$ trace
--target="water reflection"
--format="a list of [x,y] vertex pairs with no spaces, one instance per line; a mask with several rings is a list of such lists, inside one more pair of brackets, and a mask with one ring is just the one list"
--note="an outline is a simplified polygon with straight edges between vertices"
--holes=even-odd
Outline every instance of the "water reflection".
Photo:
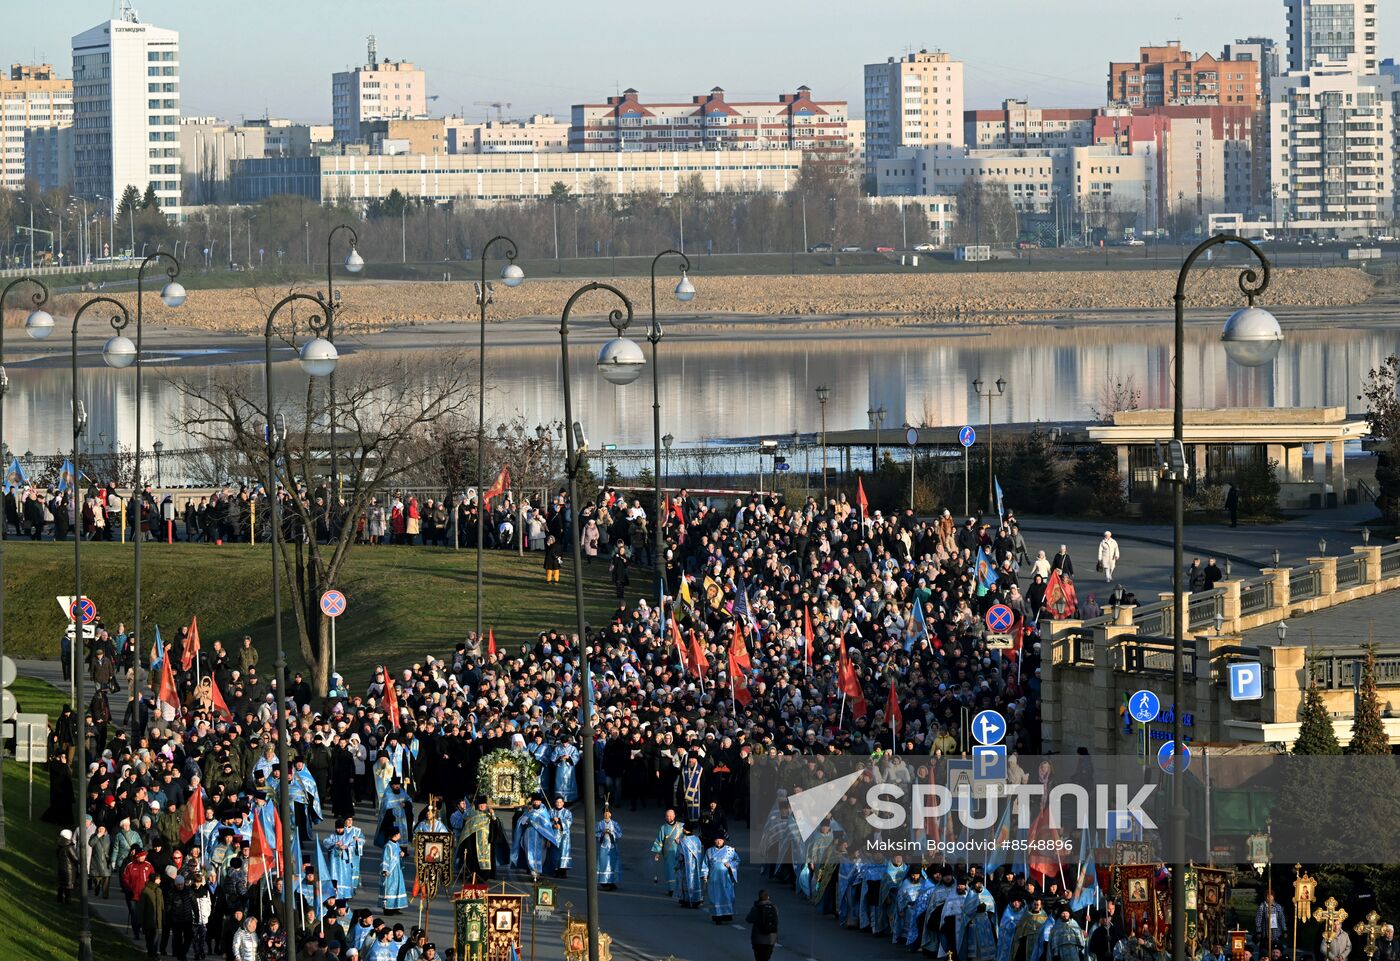
[[[1131,378],[1145,407],[1170,404],[1171,327],[1123,324],[1073,327],[1029,326],[948,332],[855,330],[811,339],[756,338],[741,334],[705,342],[679,337],[662,342],[661,395],[663,426],[680,444],[728,437],[816,430],[821,419],[813,388],[823,383],[831,388],[826,418],[829,430],[867,427],[867,409],[884,405],[887,430],[905,423],[937,425],[981,424],[986,415],[969,386],[976,376],[990,382],[1002,376],[1009,386],[994,408],[997,422],[1085,420],[1108,383]],[[1367,372],[1400,347],[1400,330],[1390,328],[1290,327],[1282,353],[1272,365],[1252,370],[1230,365],[1218,342],[1217,326],[1188,327],[1185,394],[1187,406],[1358,406],[1355,397]],[[597,346],[581,345],[571,355],[578,413],[594,445],[644,446],[651,444],[651,372],[623,389],[606,384],[592,369]],[[12,383],[6,402],[5,439],[13,451],[51,452],[68,444],[69,376],[64,367],[33,367],[18,358],[7,366]],[[521,416],[530,425],[562,419],[558,349],[543,346],[496,349],[488,364],[488,419]],[[100,365],[82,370],[82,394],[90,415],[88,442],[94,447],[130,444],[134,433],[134,380],[131,371],[110,371]],[[173,429],[187,402],[168,381],[167,376],[207,376],[219,367],[188,366],[188,356],[168,365],[148,365],[144,386],[143,444],[159,439],[172,451],[190,444]],[[283,396],[297,396],[306,379],[291,362],[277,364],[277,391]],[[217,365],[217,355],[200,360]]]

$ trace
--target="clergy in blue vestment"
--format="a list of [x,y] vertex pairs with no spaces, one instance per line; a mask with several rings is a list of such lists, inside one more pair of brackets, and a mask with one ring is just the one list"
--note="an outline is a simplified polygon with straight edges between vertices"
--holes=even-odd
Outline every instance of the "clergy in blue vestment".
[[676,851],[683,835],[683,828],[677,819],[675,810],[668,808],[665,813],[665,820],[659,829],[651,847],[654,862],[658,863],[660,873],[664,875],[668,897],[674,893],[676,882]]
[[573,815],[566,805],[565,798],[561,795],[557,795],[551,814],[551,825],[554,829],[558,838],[558,845],[547,850],[545,871],[557,878],[566,878],[572,863],[571,838]]
[[580,759],[579,749],[571,742],[561,742],[552,747],[550,754],[553,770],[553,780],[552,789],[555,794],[563,796],[568,804],[578,799],[578,787],[576,775],[576,767]]
[[381,891],[384,913],[389,914],[399,914],[407,905],[408,899],[402,864],[403,853],[399,843],[403,833],[394,827],[389,834],[388,843],[384,848],[381,870]]
[[521,813],[516,822],[510,862],[512,866],[527,868],[533,876],[543,874],[550,847],[558,847],[559,839],[554,827],[551,812],[543,806],[543,797],[537,794],[531,799],[531,806]]
[[336,898],[350,899],[354,897],[360,880],[360,862],[364,846],[364,833],[354,826],[353,817],[345,817],[335,830],[320,841],[326,853],[328,876],[335,885]]
[[891,942],[897,944],[908,944],[910,927],[917,904],[924,892],[932,889],[933,885],[924,875],[919,865],[914,865],[909,868],[907,876],[899,883],[894,895],[891,916]]
[[595,834],[598,846],[597,865],[597,882],[602,890],[614,890],[620,882],[621,869],[619,843],[622,832],[620,826],[613,818],[610,808],[605,806],[601,820],[596,823]]
[[713,847],[706,851],[701,867],[701,874],[706,886],[706,895],[714,924],[732,923],[740,858],[736,851],[728,846],[724,834],[715,838]]
[[957,944],[959,961],[995,961],[997,950],[996,906],[992,894],[985,889],[982,879],[978,877],[973,880],[970,891],[964,896],[958,922]]
[[406,841],[411,838],[410,828],[413,808],[412,800],[404,790],[401,779],[393,778],[388,789],[381,797],[378,809],[376,834],[374,839],[377,846],[384,847],[386,842],[391,836],[390,829],[397,830]]
[[1013,894],[1009,903],[1003,912],[998,930],[998,938],[997,961],[1012,961],[1012,954],[1016,939],[1016,932],[1021,920],[1026,914],[1023,897],[1020,892]]
[[698,908],[703,900],[703,880],[701,871],[704,852],[700,839],[694,834],[694,825],[688,821],[683,827],[682,836],[676,848],[674,871],[676,877],[678,902],[683,908]]

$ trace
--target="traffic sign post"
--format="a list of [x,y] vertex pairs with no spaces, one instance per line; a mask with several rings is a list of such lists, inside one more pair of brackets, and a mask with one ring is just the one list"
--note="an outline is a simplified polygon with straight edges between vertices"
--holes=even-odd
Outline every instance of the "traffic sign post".
[[81,597],[74,600],[70,606],[69,611],[70,620],[86,625],[93,623],[97,615],[95,604],[88,597]]
[[[1174,739],[1165,742],[1159,750],[1157,756],[1159,767],[1167,774],[1177,773],[1174,768]],[[1191,759],[1191,753],[1188,745],[1183,744],[1181,748],[1181,772],[1186,771],[1189,767]]]
[[970,459],[969,450],[976,440],[976,431],[971,425],[962,427],[959,433],[959,441],[964,450],[964,475],[965,485],[964,510],[963,515],[967,517],[970,513]]
[[1228,665],[1230,699],[1234,701],[1258,700],[1263,698],[1262,681],[1262,671],[1259,663],[1251,662],[1241,662]]
[[1003,604],[995,604],[987,612],[985,619],[988,630],[993,633],[1002,634],[1009,633],[1013,625],[1014,619],[1013,613],[1009,607]]
[[1160,700],[1154,693],[1148,690],[1139,690],[1130,697],[1128,705],[1129,716],[1139,723],[1144,724],[1150,723],[1155,720],[1160,712]]
[[984,710],[975,716],[972,723],[972,733],[978,743],[985,746],[999,744],[1005,736],[1007,729],[1006,721],[1001,714],[993,710]]
[[1007,775],[1007,747],[1002,743],[992,745],[975,745],[972,749],[973,773],[974,781],[994,781],[1005,782]]
[[331,672],[336,673],[336,619],[345,612],[348,603],[346,597],[340,590],[330,589],[323,593],[320,600],[320,609],[325,616],[330,619],[330,626]]

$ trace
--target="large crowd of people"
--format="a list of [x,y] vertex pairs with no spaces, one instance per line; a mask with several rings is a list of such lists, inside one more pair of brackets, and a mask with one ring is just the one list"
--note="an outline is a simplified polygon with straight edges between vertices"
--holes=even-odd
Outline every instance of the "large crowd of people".
[[[784,801],[753,827],[762,868],[744,864],[730,829],[750,822],[750,766],[762,755],[872,754],[886,775],[907,777],[967,748],[966,718],[988,707],[1004,715],[1011,754],[1039,754],[1040,621],[1074,613],[1073,563],[1066,550],[1032,556],[1013,517],[920,519],[907,510],[890,516],[837,499],[793,505],[759,495],[716,506],[682,492],[662,511],[666,602],[623,602],[583,640],[595,683],[587,699],[579,684],[580,637],[550,628],[524,644],[494,646],[474,635],[414,663],[378,667],[370,678],[332,678],[328,697],[317,697],[299,672],[278,681],[249,639],[201,646],[197,631],[183,630],[158,649],[100,625],[84,659],[98,690],[87,705],[89,851],[79,852],[71,830],[59,841],[60,894],[73,885],[75,858],[86,857],[96,897],[124,899],[131,933],[153,957],[279,961],[291,955],[277,911],[283,883],[297,886],[300,958],[431,959],[445,954],[400,914],[413,903],[411,837],[422,829],[452,831],[457,879],[560,876],[581,864],[573,825],[585,790],[604,802],[598,823],[577,826],[598,842],[600,887],[627,889],[618,846],[626,835],[650,838],[655,870],[680,909],[705,910],[717,924],[733,920],[753,870],[799,890],[817,912],[931,956],[988,961],[1155,956],[1145,932],[1122,932],[1109,909],[1079,911],[1061,881],[1018,865],[921,864],[866,856],[857,849],[870,830],[856,819],[831,817],[804,843]],[[606,491],[579,511],[585,557],[645,554],[650,540],[645,509]],[[477,779],[480,759],[501,748],[528,753],[539,764],[539,792],[511,818],[491,809]],[[66,710],[52,731],[50,819],[71,823],[76,718]],[[1011,648],[989,647],[983,617],[995,603],[1009,606],[1017,619]],[[567,504],[561,495],[538,513],[546,545],[567,542]],[[282,704],[289,712],[291,772],[277,764],[276,720]],[[278,829],[294,832],[299,852],[285,883],[274,839]],[[275,803],[285,776],[295,823],[279,827]],[[113,720],[107,697],[120,686],[134,694],[121,721]],[[594,743],[583,743],[579,714],[586,699],[594,710]],[[580,758],[594,751],[596,784],[580,784]],[[365,852],[378,848],[377,878],[360,873]]]

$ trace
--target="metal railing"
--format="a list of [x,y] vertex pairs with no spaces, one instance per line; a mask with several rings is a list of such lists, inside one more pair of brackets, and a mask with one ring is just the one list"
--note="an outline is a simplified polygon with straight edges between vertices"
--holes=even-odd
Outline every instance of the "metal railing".
[[1394,544],[1381,548],[1381,578],[1387,578],[1400,575],[1400,544]]
[[1133,622],[1138,628],[1138,632],[1143,635],[1167,635],[1171,630],[1171,611],[1173,605],[1169,602],[1158,602],[1157,604],[1141,606],[1134,609],[1133,614]]
[[1358,554],[1338,559],[1336,569],[1336,589],[1352,588],[1361,584],[1366,580],[1367,562],[1367,556],[1363,554]]
[[1213,590],[1196,594],[1191,596],[1188,603],[1188,630],[1194,630],[1213,625],[1217,615],[1224,616],[1224,591],[1218,588]]
[[1240,600],[1240,613],[1241,617],[1256,615],[1274,606],[1274,580],[1266,577],[1246,581],[1241,585]]
[[[1126,643],[1120,646],[1121,658],[1120,669],[1125,671],[1169,674],[1173,673],[1173,645],[1169,642],[1139,640],[1131,643]],[[1194,677],[1196,673],[1196,644],[1186,639],[1183,643],[1182,665],[1184,674],[1188,677]]]
[[[1357,645],[1315,649],[1309,658],[1311,676],[1323,689],[1336,690],[1354,689],[1358,684],[1366,655],[1365,647]],[[1378,654],[1376,661],[1376,682],[1378,687],[1400,687],[1400,654]]]
[[1321,584],[1321,572],[1319,568],[1310,566],[1291,570],[1289,578],[1289,594],[1291,602],[1295,602],[1313,599],[1319,595]]

